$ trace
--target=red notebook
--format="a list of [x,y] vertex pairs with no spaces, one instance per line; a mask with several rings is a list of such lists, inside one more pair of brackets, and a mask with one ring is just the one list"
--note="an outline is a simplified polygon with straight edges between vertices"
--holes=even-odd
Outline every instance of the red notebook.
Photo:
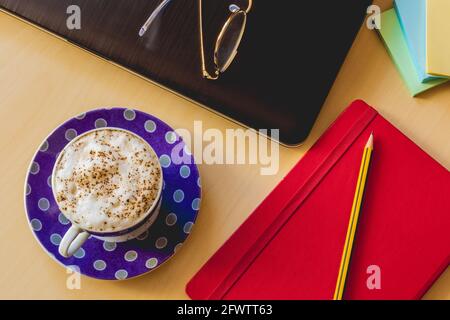
[[192,299],[332,299],[335,287],[363,150],[370,134],[374,133],[374,150],[348,276],[344,299],[419,299],[450,263],[450,172],[435,161],[363,101],[355,101],[324,134],[304,157],[221,248],[202,268],[187,285],[187,292]]

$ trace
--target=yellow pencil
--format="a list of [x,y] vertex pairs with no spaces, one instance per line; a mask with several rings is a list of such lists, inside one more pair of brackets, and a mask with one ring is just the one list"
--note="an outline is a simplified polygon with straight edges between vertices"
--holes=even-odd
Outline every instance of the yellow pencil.
[[361,164],[357,183],[351,212],[343,251],[334,296],[333,300],[342,300],[344,292],[352,250],[358,222],[362,202],[371,158],[373,149],[373,141],[374,139],[373,134],[371,134],[364,149],[364,151]]

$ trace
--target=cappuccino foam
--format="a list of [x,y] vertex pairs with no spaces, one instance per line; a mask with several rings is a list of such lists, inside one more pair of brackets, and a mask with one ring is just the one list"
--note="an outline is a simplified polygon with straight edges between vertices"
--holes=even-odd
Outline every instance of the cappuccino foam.
[[157,199],[162,183],[162,177],[161,168],[157,156],[144,140],[130,133],[117,129],[110,129],[106,128],[89,133],[75,140],[65,148],[56,165],[52,182],[58,204],[62,212],[72,221],[85,230],[97,232],[112,232],[126,229],[141,221]]

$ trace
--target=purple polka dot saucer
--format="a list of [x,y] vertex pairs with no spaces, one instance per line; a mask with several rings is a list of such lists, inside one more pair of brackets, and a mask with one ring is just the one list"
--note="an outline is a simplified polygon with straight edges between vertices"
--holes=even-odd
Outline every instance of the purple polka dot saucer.
[[[155,269],[175,254],[190,233],[198,213],[201,199],[201,187],[199,173],[193,157],[178,134],[164,122],[148,114],[136,110],[121,108],[93,110],[69,120],[52,132],[36,153],[29,168],[25,185],[25,207],[29,224],[36,238],[48,254],[62,265],[78,271],[83,275],[104,280],[122,280],[142,275]],[[58,155],[69,141],[83,133],[100,127],[110,127],[126,129],[140,136],[152,146],[159,158],[163,171],[164,180],[161,210],[157,219],[150,229],[135,239],[122,243],[110,243],[91,237],[86,242],[71,258],[64,258],[58,252],[59,243],[70,226],[70,222],[60,211],[52,193],[51,182],[52,170]],[[178,165],[172,161],[171,154],[175,145],[180,146],[183,159],[191,159]]]

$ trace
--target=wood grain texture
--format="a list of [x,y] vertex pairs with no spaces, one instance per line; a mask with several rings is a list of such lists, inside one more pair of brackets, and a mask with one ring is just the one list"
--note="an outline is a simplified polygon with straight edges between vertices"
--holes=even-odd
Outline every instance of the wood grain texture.
[[[198,0],[172,1],[157,19],[143,38],[139,38],[138,30],[161,0],[0,0],[0,5],[69,40],[166,86],[229,117],[254,128],[280,128],[280,138],[284,143],[297,145],[306,138],[331,87],[363,19],[366,5],[371,0],[347,0],[345,4],[333,1],[324,6],[321,2],[313,1],[300,4],[289,1],[280,1],[281,8],[275,8],[273,2],[256,0],[248,18],[247,28],[236,59],[229,69],[216,81],[203,80],[201,75]],[[203,9],[206,60],[212,73],[213,51],[216,38],[229,15],[228,6],[232,0],[203,0]],[[81,8],[81,30],[68,30],[66,8],[75,4]],[[245,8],[248,0],[238,0],[238,4]],[[298,99],[298,91],[302,91],[302,96],[307,105]],[[345,15],[345,19],[337,18]]]
[[[411,98],[376,33],[363,28],[343,66],[310,136],[301,148],[280,148],[280,172],[275,176],[264,177],[259,175],[259,166],[199,166],[204,188],[203,200],[200,215],[191,235],[177,255],[160,269],[143,277],[119,283],[104,282],[82,277],[82,290],[68,290],[66,286],[67,272],[49,258],[32,236],[26,221],[23,206],[23,186],[28,165],[35,151],[48,133],[66,119],[84,111],[102,106],[125,106],[137,108],[161,118],[175,128],[193,129],[193,120],[202,120],[205,128],[217,128],[222,131],[238,126],[190,102],[71,45],[0,12],[0,117],[3,121],[0,130],[0,167],[4,170],[0,178],[0,193],[3,206],[0,228],[0,298],[77,299],[111,298],[158,299],[187,298],[184,289],[185,284],[286,174],[346,106],[356,98],[364,99],[446,168],[450,168],[450,86],[446,85],[435,89],[415,99]],[[447,270],[426,295],[426,299],[450,299],[450,270]],[[386,8],[392,5],[390,0],[375,1]]]

